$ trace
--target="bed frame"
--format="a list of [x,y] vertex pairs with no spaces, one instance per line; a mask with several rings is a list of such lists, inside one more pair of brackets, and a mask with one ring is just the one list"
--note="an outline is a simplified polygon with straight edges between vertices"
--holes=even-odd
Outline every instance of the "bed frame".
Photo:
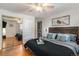
[[[36,55],[41,56],[69,56],[74,55],[73,51],[70,49],[64,46],[63,46],[56,44],[53,43],[45,40],[44,41],[45,44],[38,45],[36,41],[37,40],[38,40],[38,38],[36,39],[32,39],[25,43],[24,47],[26,48],[27,47],[31,49]],[[77,40],[78,38],[78,33],[79,35],[78,28],[79,27],[50,27],[49,29],[49,33],[65,33],[76,34],[77,36]],[[57,49],[58,49],[58,50],[57,51]]]

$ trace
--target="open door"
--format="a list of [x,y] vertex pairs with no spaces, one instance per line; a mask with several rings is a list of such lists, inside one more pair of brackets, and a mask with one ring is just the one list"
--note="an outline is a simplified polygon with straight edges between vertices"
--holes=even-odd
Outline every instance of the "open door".
[[37,24],[37,37],[41,37],[42,35],[42,21],[38,21]]
[[[2,16],[2,29],[3,29],[3,36],[2,37],[3,37],[3,44],[2,44],[3,46],[2,46],[3,48],[10,48],[10,47],[13,47],[17,45],[22,44],[22,29],[21,29],[22,27],[20,27],[21,26],[21,23],[18,22],[18,21],[16,21],[16,20],[19,20],[19,18],[16,18],[16,17],[11,17],[11,16],[4,16],[4,15]],[[17,19],[15,20],[15,19]]]

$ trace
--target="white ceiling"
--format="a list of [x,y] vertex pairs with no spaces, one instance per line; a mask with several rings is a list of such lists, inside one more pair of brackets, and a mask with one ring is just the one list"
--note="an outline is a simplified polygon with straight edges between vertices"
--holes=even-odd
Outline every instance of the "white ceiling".
[[29,4],[25,3],[0,3],[0,7],[1,9],[5,9],[9,11],[20,13],[21,13],[34,16],[37,17],[46,17],[58,12],[59,12],[70,9],[74,7],[75,7],[79,8],[79,4],[73,3],[74,4],[70,3],[53,3],[51,4],[55,7],[51,10],[53,11],[47,12],[42,12],[42,13],[35,11],[28,11],[29,7],[28,8]]

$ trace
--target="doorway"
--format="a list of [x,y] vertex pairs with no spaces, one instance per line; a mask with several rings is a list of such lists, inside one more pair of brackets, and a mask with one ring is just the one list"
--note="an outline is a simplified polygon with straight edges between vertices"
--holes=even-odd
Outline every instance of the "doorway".
[[2,30],[3,32],[2,36],[3,40],[2,38],[3,43],[2,44],[2,48],[8,48],[13,47],[17,45],[22,44],[22,26],[21,28],[22,23],[20,22],[20,18],[16,17],[8,16],[2,15]]
[[38,38],[42,36],[42,21],[38,21],[37,24],[37,36]]

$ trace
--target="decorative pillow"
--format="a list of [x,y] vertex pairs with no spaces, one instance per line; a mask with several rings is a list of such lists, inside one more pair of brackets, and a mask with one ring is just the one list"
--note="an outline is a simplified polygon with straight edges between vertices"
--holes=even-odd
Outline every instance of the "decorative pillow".
[[58,35],[59,34],[56,34],[55,39],[57,39]]
[[66,34],[64,34],[65,39],[64,37],[65,42],[70,42],[70,35]]
[[58,34],[57,40],[64,41],[64,42],[68,42],[73,41],[73,43],[76,39],[77,35],[71,34]]
[[47,39],[52,39],[52,33],[48,33],[47,35]]
[[52,33],[52,39],[56,39],[57,37],[57,33]]
[[73,34],[70,34],[70,41],[71,41],[75,42],[76,40],[77,35]]
[[57,39],[55,40],[60,40],[62,35],[63,34],[58,33]]
[[65,36],[62,34],[58,34],[57,39],[55,40],[63,41],[64,43],[65,39]]

